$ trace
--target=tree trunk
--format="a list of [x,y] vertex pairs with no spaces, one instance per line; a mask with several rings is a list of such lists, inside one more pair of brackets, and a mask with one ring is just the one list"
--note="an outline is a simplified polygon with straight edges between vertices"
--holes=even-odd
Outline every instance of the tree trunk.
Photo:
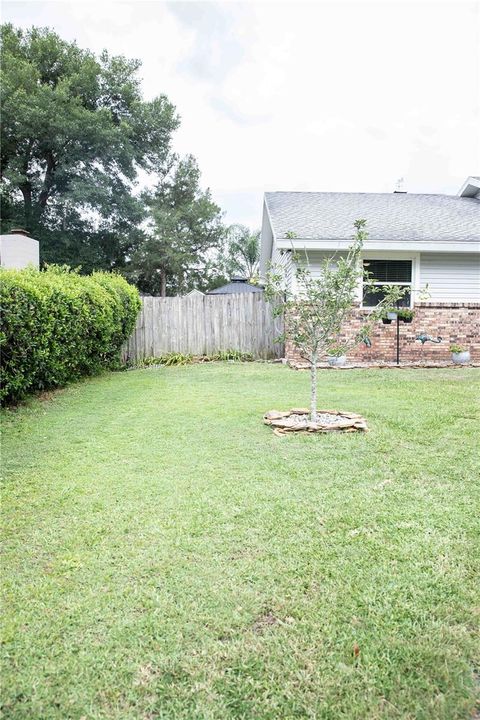
[[318,357],[316,352],[311,357],[311,400],[310,407],[311,409],[310,418],[312,422],[317,422],[317,361]]
[[161,268],[160,273],[160,293],[161,297],[166,297],[166,270],[163,268]]
[[28,181],[19,186],[23,196],[24,210],[24,225],[26,230],[31,231],[32,229],[32,192],[31,183]]
[[38,205],[42,212],[46,206],[48,200],[50,196],[54,182],[56,166],[56,163],[52,152],[48,150],[45,157],[47,165],[42,188],[41,192],[39,194]]

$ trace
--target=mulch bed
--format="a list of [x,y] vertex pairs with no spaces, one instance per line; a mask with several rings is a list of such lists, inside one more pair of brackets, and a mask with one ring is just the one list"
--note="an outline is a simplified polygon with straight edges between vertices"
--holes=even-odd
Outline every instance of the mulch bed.
[[264,423],[272,427],[275,434],[280,435],[290,432],[318,432],[325,433],[333,431],[347,432],[364,431],[368,430],[366,420],[360,415],[355,413],[333,410],[321,410],[317,411],[317,422],[311,422],[309,418],[310,413],[308,409],[304,408],[294,408],[288,411],[283,411],[271,410],[264,415]]

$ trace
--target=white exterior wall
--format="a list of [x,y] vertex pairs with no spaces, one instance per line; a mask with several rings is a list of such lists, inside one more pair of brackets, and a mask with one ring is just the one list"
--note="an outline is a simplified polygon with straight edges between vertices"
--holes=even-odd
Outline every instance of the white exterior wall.
[[19,234],[6,234],[0,236],[0,266],[9,269],[20,269],[32,266],[39,269],[39,242],[27,236]]
[[480,302],[480,253],[421,253],[420,260],[420,283],[423,287],[428,284],[429,300],[433,301],[454,302]]
[[282,273],[285,280],[285,288],[292,291],[293,288],[292,284],[294,279],[293,274],[293,268],[294,264],[292,259],[292,255],[291,251],[280,250],[274,245],[272,257],[272,266]]
[[[422,292],[427,284],[429,296],[427,301],[448,302],[480,302],[480,253],[406,253],[378,250],[380,251],[365,251],[362,256],[366,259],[412,259],[412,296],[414,300],[422,300]],[[312,277],[319,277],[322,262],[328,258],[345,254],[332,251],[323,251],[309,250],[308,255],[308,261]],[[362,295],[359,287],[359,300]],[[300,257],[305,254],[299,252]]]

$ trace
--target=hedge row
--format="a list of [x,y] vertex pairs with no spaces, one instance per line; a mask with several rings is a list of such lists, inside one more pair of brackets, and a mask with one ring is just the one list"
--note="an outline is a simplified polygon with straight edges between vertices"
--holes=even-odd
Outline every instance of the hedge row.
[[140,306],[138,292],[118,275],[98,272],[90,276],[82,276],[66,268],[52,266],[45,271],[27,270],[2,270],[0,274],[1,329],[0,346],[2,381],[0,396],[2,402],[16,402],[28,393],[55,387],[118,364],[122,345],[133,329]]

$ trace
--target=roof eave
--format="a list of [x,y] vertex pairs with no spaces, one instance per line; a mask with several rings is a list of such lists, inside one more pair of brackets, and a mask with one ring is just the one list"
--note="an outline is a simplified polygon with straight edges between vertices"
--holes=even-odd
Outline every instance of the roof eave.
[[[480,252],[480,242],[448,240],[397,240],[369,239],[364,244],[364,250],[389,250],[425,252]],[[292,239],[282,238],[276,240],[276,244],[279,249],[309,250],[345,250],[349,248],[352,242],[351,238],[340,239],[318,238],[297,238]]]

